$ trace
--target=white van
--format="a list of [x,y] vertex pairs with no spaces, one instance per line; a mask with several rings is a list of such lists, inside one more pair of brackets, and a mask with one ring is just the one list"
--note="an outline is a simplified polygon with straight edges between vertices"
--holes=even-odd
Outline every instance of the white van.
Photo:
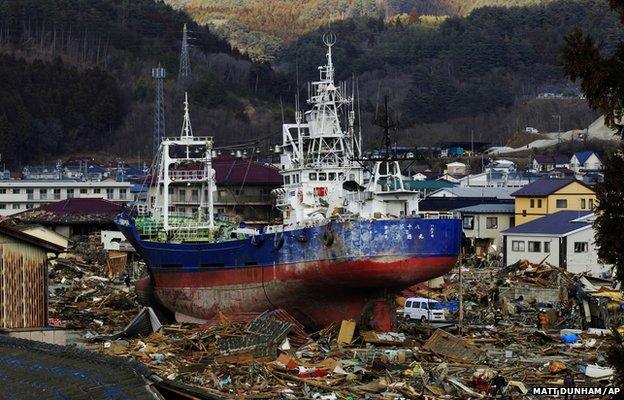
[[406,300],[403,311],[403,318],[410,320],[419,320],[423,322],[430,321],[436,322],[437,321],[445,321],[445,314],[444,310],[439,302],[431,299],[417,297],[413,297]]

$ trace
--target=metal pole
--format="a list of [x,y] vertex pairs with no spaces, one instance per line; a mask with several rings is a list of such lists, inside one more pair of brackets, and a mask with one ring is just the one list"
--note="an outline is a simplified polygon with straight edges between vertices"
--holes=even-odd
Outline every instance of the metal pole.
[[462,335],[463,321],[463,284],[462,271],[463,267],[462,264],[459,264],[459,325],[458,332],[460,336]]

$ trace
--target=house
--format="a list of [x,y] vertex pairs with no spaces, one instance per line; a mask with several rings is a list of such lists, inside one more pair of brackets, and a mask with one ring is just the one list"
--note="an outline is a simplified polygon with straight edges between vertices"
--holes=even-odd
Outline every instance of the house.
[[509,265],[522,260],[527,260],[534,263],[546,262],[556,266],[561,267],[572,273],[586,273],[597,276],[610,270],[611,266],[600,263],[598,259],[598,249],[595,243],[595,232],[593,226],[594,214],[589,211],[559,211],[508,229],[502,232],[504,239],[504,264]]
[[556,179],[542,178],[514,192],[513,196],[515,199],[515,216],[516,224],[520,225],[546,215],[554,213],[558,211],[569,210],[589,211],[594,208],[596,201],[596,195],[593,189],[584,183],[571,178],[563,179]]
[[65,250],[62,247],[30,235],[5,224],[0,224],[0,287],[0,327],[6,329],[38,328],[48,326],[48,279],[49,253],[59,253]]
[[570,168],[570,160],[568,156],[562,155],[534,155],[531,164],[532,170],[536,172],[548,172],[556,168]]
[[582,172],[589,171],[598,171],[602,170],[602,162],[599,156],[595,152],[591,151],[581,151],[583,152],[578,152],[573,155],[570,161],[570,168],[577,174]]
[[444,172],[445,174],[452,175],[466,175],[468,171],[468,167],[466,164],[459,162],[452,162],[446,164],[446,168]]
[[487,203],[494,204],[503,204],[501,203],[513,204],[514,200],[511,194],[517,188],[495,187],[452,187],[440,189],[432,193],[424,199],[419,202],[419,209],[422,211],[450,211],[455,209]]
[[523,187],[532,182],[540,178],[542,176],[532,173],[514,171],[506,173],[498,171],[489,171],[476,174],[471,174],[464,177],[459,180],[459,186],[472,187]]
[[575,178],[575,173],[571,169],[563,167],[558,167],[553,169],[548,172],[548,177],[551,178],[557,178],[561,179],[566,178]]
[[403,182],[405,189],[409,190],[418,191],[421,193],[422,197],[426,197],[431,193],[436,191],[440,189],[454,187],[454,184],[444,180],[405,180]]
[[115,218],[123,209],[122,205],[102,199],[90,198],[69,198],[69,199],[47,204],[34,209],[25,211],[12,216],[11,219],[17,224],[38,224],[47,227],[68,238],[78,235],[86,235],[106,229],[116,230],[117,229],[114,223]]
[[507,174],[516,171],[516,165],[513,161],[509,160],[501,159],[491,161],[484,169],[484,172],[488,173],[493,172],[501,172]]
[[466,238],[470,239],[471,243],[477,255],[482,255],[487,253],[491,250],[497,253],[503,251],[503,238],[501,232],[515,225],[513,204],[495,204],[486,203],[452,210],[461,214],[463,232]]

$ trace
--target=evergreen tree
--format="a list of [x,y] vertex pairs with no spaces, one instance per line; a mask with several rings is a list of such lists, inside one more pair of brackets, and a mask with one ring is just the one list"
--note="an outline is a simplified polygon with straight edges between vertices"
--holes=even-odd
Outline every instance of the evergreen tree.
[[[582,90],[591,106],[604,114],[606,123],[617,130],[621,136],[624,132],[622,117],[624,110],[624,42],[618,43],[613,54],[604,54],[592,36],[584,33],[578,28],[566,38],[567,43],[563,50],[566,75],[572,79],[580,81]],[[605,160],[604,182],[598,185],[597,196],[596,242],[599,246],[599,258],[613,265],[616,271],[616,278],[624,283],[624,199],[624,146],[621,145],[618,151]],[[617,371],[616,379],[620,385],[624,383],[624,344],[622,336],[614,331],[616,342],[608,351],[608,359]],[[619,14],[621,23],[624,24],[624,0],[610,0],[611,8]]]

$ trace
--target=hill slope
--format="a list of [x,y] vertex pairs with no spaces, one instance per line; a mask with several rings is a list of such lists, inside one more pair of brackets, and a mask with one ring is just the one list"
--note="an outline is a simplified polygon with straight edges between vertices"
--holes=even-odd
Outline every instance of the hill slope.
[[[176,133],[179,128],[181,95],[184,90],[190,91],[194,118],[205,134],[228,137],[241,131],[254,135],[267,128],[267,122],[242,113],[242,102],[251,107],[276,87],[271,70],[250,61],[204,27],[198,25],[182,12],[175,11],[163,3],[150,0],[0,0],[0,60],[0,87],[3,93],[0,106],[0,154],[9,167],[45,159],[49,162],[63,155],[76,152],[110,151],[123,155],[143,153],[144,157],[151,147],[153,85],[150,74],[151,68],[161,63],[170,71],[166,82],[168,134]],[[183,85],[176,82],[181,31],[185,22],[192,31],[192,55],[193,79]]]
[[354,17],[381,17],[388,19],[400,14],[450,16],[463,16],[478,8],[488,6],[499,6],[503,7],[545,4],[553,0],[297,0],[165,0],[170,4],[189,13],[199,23],[208,24],[220,35],[255,59],[271,60],[278,50],[302,35],[333,21],[339,21]]

